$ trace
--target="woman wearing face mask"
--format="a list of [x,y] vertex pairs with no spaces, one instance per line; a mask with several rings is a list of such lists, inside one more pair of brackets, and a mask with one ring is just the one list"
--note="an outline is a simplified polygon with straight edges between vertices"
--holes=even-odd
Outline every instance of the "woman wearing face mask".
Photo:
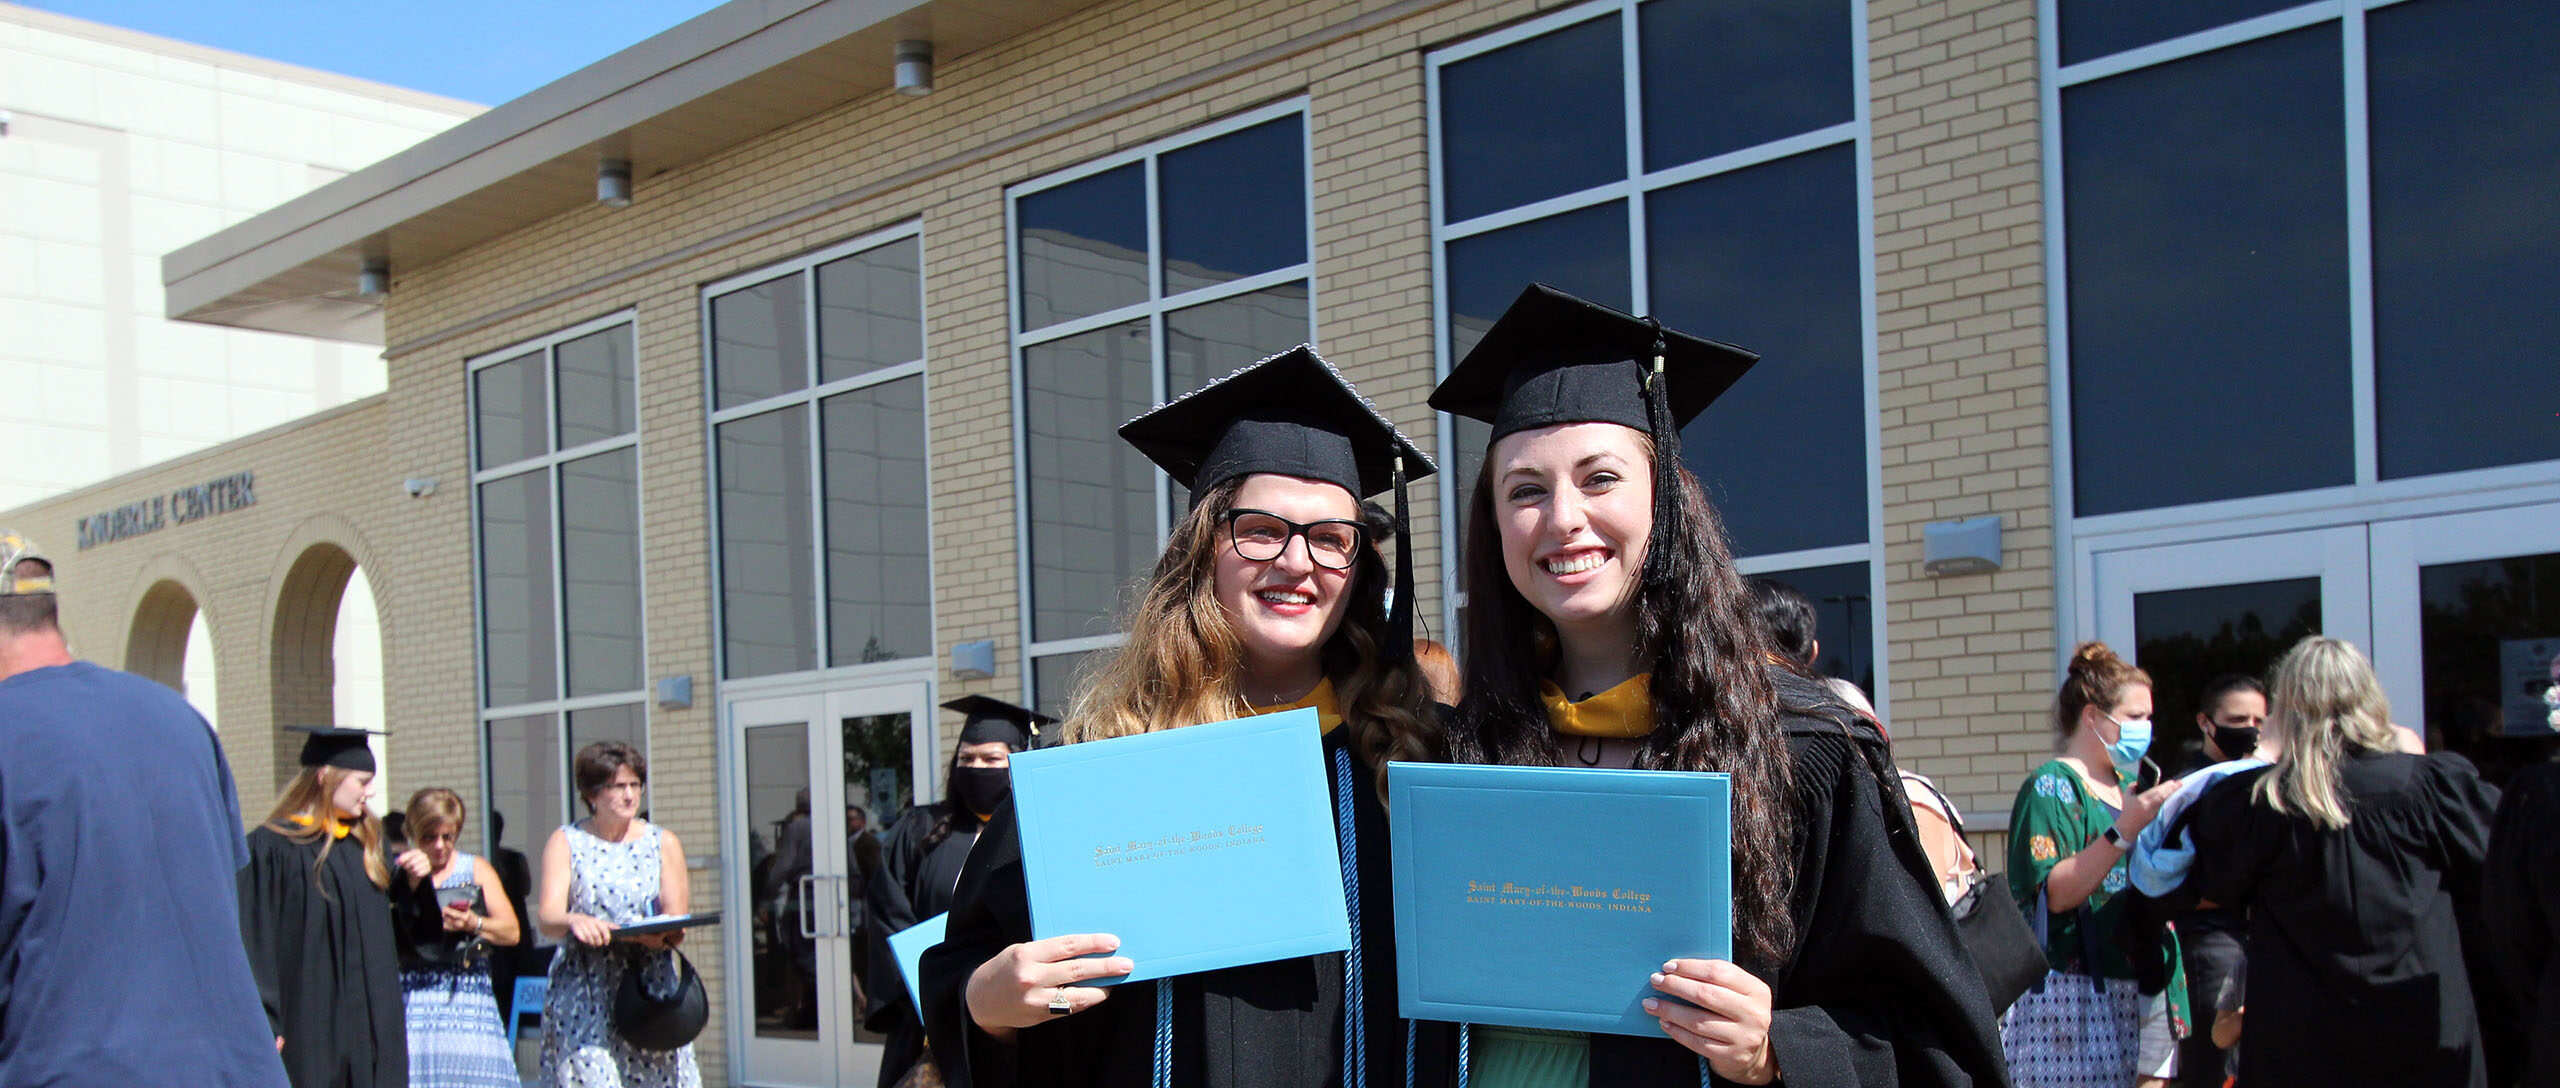
[[[1410,651],[1409,593],[1385,607],[1385,566],[1364,536],[1360,498],[1400,486],[1433,470],[1428,460],[1310,349],[1303,346],[1254,364],[1125,424],[1119,432],[1191,494],[1126,626],[1129,641],[1083,686],[1061,730],[1068,744],[1301,708],[1315,709],[1337,825],[1353,944],[1351,951],[1256,964],[1107,989],[1086,982],[1133,970],[1118,950],[1113,934],[1074,934],[1032,941],[1018,838],[1010,804],[998,808],[958,881],[944,942],[923,956],[924,1015],[935,1059],[952,1086],[1079,1085],[1383,1086],[1403,1083],[1406,1031],[1398,1019],[1382,786],[1385,761],[1437,758],[1438,726]],[[1415,584],[1400,548],[1398,586]]]
[[[1541,285],[1531,285],[1432,395],[1433,406],[1491,424],[1491,443],[1473,494],[1465,558],[1465,698],[1450,726],[1451,758],[1471,763],[1721,772],[1732,775],[1733,961],[1698,958],[1696,949],[1664,948],[1660,971],[1635,979],[1660,1038],[1467,1025],[1424,1055],[1418,1083],[1476,1088],[1563,1088],[1778,1083],[1794,1086],[2000,1084],[2002,1077],[1991,1009],[1917,838],[1881,732],[1816,679],[1774,655],[1700,483],[1678,460],[1678,429],[1742,375],[1754,355],[1671,331]],[[1539,828],[1533,833],[1632,838],[1654,849],[1682,849],[1680,827]]]
[[864,940],[871,949],[865,974],[864,1028],[887,1037],[877,1083],[883,1088],[897,1084],[924,1055],[924,1032],[887,937],[949,910],[954,886],[983,826],[1010,796],[1010,756],[1028,749],[1038,728],[1056,719],[985,696],[969,696],[942,704],[967,716],[946,775],[946,795],[940,802],[912,807],[898,817],[867,880]]
[[237,873],[243,941],[289,1078],[295,1088],[365,1088],[406,1084],[408,1068],[400,967],[389,900],[391,871],[383,855],[381,822],[369,809],[376,767],[364,730],[323,727],[286,727],[309,735],[300,754],[301,771],[286,785],[267,818],[247,834],[250,862]]
[[[2050,974],[2039,989],[2022,997],[2002,1019],[2002,1039],[2015,1083],[2021,1086],[2112,1086],[2159,1081],[2174,1071],[2174,1046],[2167,1037],[2144,1039],[2145,1011],[2137,959],[2161,956],[2158,944],[2122,940],[2129,879],[2126,854],[2180,783],[2173,779],[2138,793],[2136,786],[2151,737],[2152,685],[2148,675],[2094,640],[2075,648],[2056,706],[2061,752],[2034,770],[2018,793],[2011,815],[2008,871],[2011,893],[2043,934]],[[2168,1016],[2152,1034],[2185,1021],[2183,977],[2164,994]]]
[[2269,709],[2265,687],[2256,677],[2228,673],[2209,682],[2199,698],[2196,720],[2203,744],[2191,772],[2214,764],[2250,758],[2256,752]]

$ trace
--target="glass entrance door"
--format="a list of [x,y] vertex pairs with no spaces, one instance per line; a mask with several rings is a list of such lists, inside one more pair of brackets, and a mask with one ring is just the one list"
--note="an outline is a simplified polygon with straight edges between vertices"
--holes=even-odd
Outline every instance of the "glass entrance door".
[[2549,757],[2560,744],[2560,603],[2560,503],[2380,522],[2371,527],[2377,667],[2399,722],[2424,733],[2430,748],[2448,748],[2473,760],[2486,779],[2501,783],[2517,768]]
[[927,684],[909,682],[792,696],[737,699],[728,705],[730,847],[724,851],[728,901],[741,904],[749,925],[729,926],[730,1014],[742,1083],[780,1088],[872,1084],[876,1079],[882,1039],[861,1030],[867,950],[862,904],[864,881],[878,858],[878,834],[913,801],[916,782],[930,783],[935,745]]
[[2196,718],[2200,691],[2219,676],[2234,672],[2264,678],[2277,657],[2303,636],[2322,632],[2372,650],[2366,528],[2361,525],[2203,542],[2097,551],[2092,565],[2094,634],[2153,676],[2155,701],[2153,757],[2169,775],[2184,772],[2202,749]]

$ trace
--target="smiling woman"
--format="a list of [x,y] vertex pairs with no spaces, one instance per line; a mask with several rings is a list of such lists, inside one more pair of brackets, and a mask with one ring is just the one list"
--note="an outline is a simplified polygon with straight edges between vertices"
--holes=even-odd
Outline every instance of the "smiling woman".
[[1069,744],[1305,707],[1315,709],[1334,802],[1352,930],[1352,950],[1183,976],[1140,987],[1105,988],[1081,983],[1133,969],[1117,951],[1114,935],[1088,932],[1032,941],[1015,816],[1008,805],[990,821],[955,891],[944,943],[923,958],[924,1007],[931,1050],[951,1081],[988,1088],[1016,1084],[1212,1083],[1278,1087],[1397,1082],[1404,1074],[1406,1032],[1396,1016],[1382,774],[1387,759],[1437,759],[1437,723],[1410,651],[1409,594],[1387,609],[1384,565],[1368,542],[1359,500],[1430,472],[1432,464],[1310,349],[1303,346],[1256,363],[1128,423],[1119,433],[1189,490],[1189,500],[1127,626],[1131,639],[1076,698],[1063,733]]

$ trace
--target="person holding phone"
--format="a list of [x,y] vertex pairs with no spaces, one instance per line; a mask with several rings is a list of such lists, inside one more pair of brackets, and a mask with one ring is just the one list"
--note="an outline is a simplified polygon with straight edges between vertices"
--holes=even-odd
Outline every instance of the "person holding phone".
[[580,750],[573,763],[575,784],[591,815],[554,831],[545,845],[536,921],[543,934],[569,938],[552,964],[544,1014],[540,1085],[564,1088],[699,1088],[700,1076],[690,1043],[672,1050],[642,1050],[612,1028],[612,1007],[625,970],[645,970],[644,984],[654,990],[672,989],[679,967],[675,956],[643,956],[636,950],[669,951],[683,940],[683,929],[617,939],[616,928],[661,915],[683,915],[689,911],[689,885],[682,847],[674,833],[639,817],[647,775],[646,758],[626,743],[599,740]]
[[452,789],[432,787],[416,791],[405,808],[405,824],[412,846],[395,856],[392,896],[400,960],[411,1088],[517,1088],[519,1082],[496,1006],[488,947],[516,945],[522,933],[507,893],[489,860],[458,850],[468,810]]

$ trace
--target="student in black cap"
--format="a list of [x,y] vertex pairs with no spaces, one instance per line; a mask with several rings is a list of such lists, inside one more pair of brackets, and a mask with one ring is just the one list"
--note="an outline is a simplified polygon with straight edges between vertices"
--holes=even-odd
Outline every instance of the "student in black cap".
[[[1451,757],[1464,762],[1725,772],[1732,776],[1735,962],[1676,959],[1646,980],[1666,1039],[1478,1028],[1467,1035],[1477,1076],[1517,1084],[1634,1086],[1785,1082],[1788,1086],[2006,1083],[1993,1015],[1914,833],[1882,735],[1815,680],[1774,660],[1713,508],[1678,456],[1679,431],[1757,361],[1752,352],[1682,334],[1541,285],[1531,285],[1432,395],[1432,406],[1492,424],[1490,443],[1473,495],[1461,585],[1467,594],[1465,695],[1450,728]],[[1651,837],[1662,829],[1629,826],[1591,833]],[[1431,1069],[1421,1083],[1450,1084],[1450,1071]]]
[[882,1088],[896,1085],[923,1055],[924,1032],[886,938],[949,909],[955,884],[984,825],[1010,795],[1010,756],[1031,749],[1042,727],[1055,724],[1054,718],[1000,700],[972,695],[941,704],[966,716],[945,777],[945,796],[937,802],[913,806],[897,817],[867,880],[865,942],[871,947],[865,979],[865,1029],[887,1036],[878,1082]]
[[296,1088],[366,1088],[405,1085],[408,1067],[398,955],[387,891],[390,880],[379,820],[368,810],[376,769],[366,730],[323,726],[287,726],[288,731],[309,734],[300,753],[301,770],[286,786],[266,819],[248,834],[249,863],[237,873],[243,941],[289,1076]]
[[1130,639],[1075,697],[1062,733],[1069,744],[1302,707],[1317,709],[1342,838],[1346,885],[1354,881],[1351,951],[1206,972],[1113,990],[1079,983],[1131,969],[1126,958],[1076,958],[1117,948],[1108,935],[1082,934],[1033,941],[1011,806],[999,807],[959,879],[944,943],[924,957],[925,1018],[941,1070],[953,1086],[1026,1084],[1304,1086],[1402,1083],[1407,1032],[1397,1018],[1383,795],[1385,760],[1438,758],[1438,726],[1410,652],[1409,592],[1385,605],[1385,566],[1364,536],[1360,499],[1392,489],[1432,472],[1432,464],[1307,346],[1253,364],[1124,425],[1119,433],[1190,490],[1190,510],[1178,521],[1126,629]]

